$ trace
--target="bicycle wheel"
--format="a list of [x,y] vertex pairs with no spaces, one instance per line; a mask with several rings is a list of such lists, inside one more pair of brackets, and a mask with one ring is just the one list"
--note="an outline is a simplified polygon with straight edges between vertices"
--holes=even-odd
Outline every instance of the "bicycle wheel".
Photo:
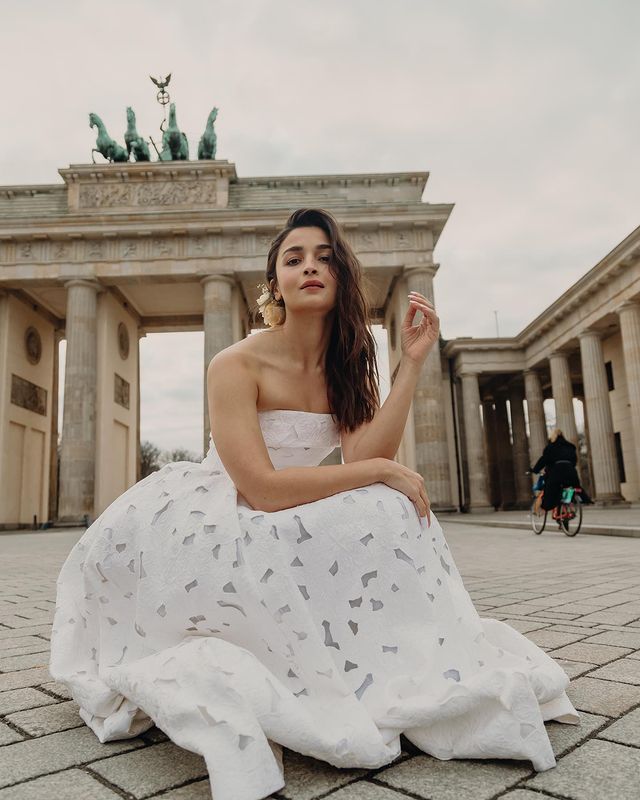
[[530,508],[529,516],[532,529],[535,534],[541,534],[545,528],[547,516],[547,511],[541,508],[536,512],[535,506],[536,504],[534,500]]
[[565,535],[572,537],[578,533],[581,527],[582,519],[582,505],[579,500],[575,499],[568,503],[562,504],[562,527]]

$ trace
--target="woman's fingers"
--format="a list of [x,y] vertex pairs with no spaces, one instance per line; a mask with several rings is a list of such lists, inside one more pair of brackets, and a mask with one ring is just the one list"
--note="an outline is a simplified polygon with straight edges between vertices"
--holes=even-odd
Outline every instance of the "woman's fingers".
[[421,301],[416,299],[410,300],[409,312],[413,311],[411,317],[411,321],[416,311],[420,311],[423,315],[423,321],[426,319],[435,326],[439,326],[439,319],[436,313],[434,306],[427,301]]
[[423,485],[421,489],[421,495],[426,508],[426,512],[427,522],[428,526],[430,526],[430,501],[427,494],[426,490]]

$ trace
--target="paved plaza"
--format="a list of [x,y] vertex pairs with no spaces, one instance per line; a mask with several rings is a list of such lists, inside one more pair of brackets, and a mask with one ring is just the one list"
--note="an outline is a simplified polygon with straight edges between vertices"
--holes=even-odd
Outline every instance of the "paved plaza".
[[[406,797],[427,800],[539,800],[546,797],[580,800],[640,799],[640,541],[624,536],[579,535],[573,540],[552,529],[539,536],[524,530],[469,525],[449,520],[444,524],[447,540],[480,615],[507,621],[558,660],[573,680],[567,693],[582,716],[579,726],[546,723],[558,764],[556,768],[538,774],[524,761],[476,760],[440,761],[417,751],[403,736],[403,754],[392,764],[376,770],[340,769],[285,750],[285,788],[272,797],[290,800],[401,800]],[[175,746],[155,727],[139,737],[103,745],[82,722],[64,687],[52,680],[47,671],[49,637],[55,598],[55,580],[60,566],[82,530],[55,530],[0,534],[0,800],[58,800],[162,797],[166,800],[208,800],[211,796],[204,759]]]

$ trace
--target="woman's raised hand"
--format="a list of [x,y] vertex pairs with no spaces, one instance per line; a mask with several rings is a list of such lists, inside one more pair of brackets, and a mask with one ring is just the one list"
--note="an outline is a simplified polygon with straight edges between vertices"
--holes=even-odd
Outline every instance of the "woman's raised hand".
[[[417,292],[409,292],[409,307],[402,323],[401,332],[401,345],[403,357],[415,362],[420,365],[422,364],[439,337],[439,319],[430,300]],[[422,312],[423,317],[417,325],[412,324],[415,316],[418,311]]]

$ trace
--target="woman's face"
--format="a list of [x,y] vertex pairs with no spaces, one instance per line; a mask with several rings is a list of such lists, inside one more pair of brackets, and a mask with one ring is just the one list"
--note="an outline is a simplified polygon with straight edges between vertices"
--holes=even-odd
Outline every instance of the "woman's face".
[[[277,287],[275,291],[276,298],[283,297],[287,311],[329,312],[335,305],[338,284],[328,268],[334,257],[329,238],[325,231],[318,227],[299,227],[290,232],[281,245],[278,254],[276,265],[276,275]],[[302,288],[304,283],[311,280],[317,281],[324,285],[320,288]]]

